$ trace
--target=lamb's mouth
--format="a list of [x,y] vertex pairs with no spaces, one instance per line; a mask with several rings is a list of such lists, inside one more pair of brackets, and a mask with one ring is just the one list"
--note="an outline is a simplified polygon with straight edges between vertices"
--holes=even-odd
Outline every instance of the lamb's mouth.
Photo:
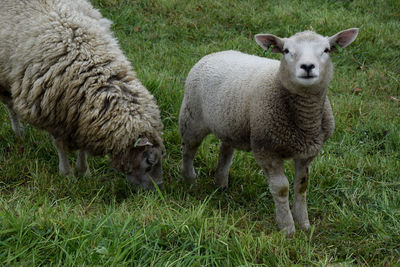
[[304,79],[310,79],[317,78],[317,76],[311,75],[308,75],[304,76],[299,76],[299,78]]

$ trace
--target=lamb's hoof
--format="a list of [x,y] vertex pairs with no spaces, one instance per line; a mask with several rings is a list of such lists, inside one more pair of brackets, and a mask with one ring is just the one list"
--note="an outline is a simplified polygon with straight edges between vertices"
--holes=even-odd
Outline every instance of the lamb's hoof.
[[286,233],[286,236],[289,237],[293,236],[295,232],[295,227],[294,225],[290,225],[292,226],[288,226],[281,229],[285,231],[282,232]]
[[310,228],[310,223],[308,218],[308,214],[306,209],[303,210],[303,212],[300,212],[300,209],[298,208],[292,211],[294,222],[298,225],[300,229],[305,231],[309,231],[311,227]]
[[301,230],[305,231],[309,231],[311,227],[310,224],[310,222],[309,221],[305,221],[303,222],[299,222],[298,225]]
[[73,172],[71,171],[73,170],[61,170],[60,168],[59,173],[59,175],[64,176],[74,176]]
[[278,227],[281,232],[286,233],[286,236],[290,237],[291,236],[295,233],[296,229],[295,230],[295,225],[293,220],[290,215],[290,221],[289,218],[286,220],[278,222]]

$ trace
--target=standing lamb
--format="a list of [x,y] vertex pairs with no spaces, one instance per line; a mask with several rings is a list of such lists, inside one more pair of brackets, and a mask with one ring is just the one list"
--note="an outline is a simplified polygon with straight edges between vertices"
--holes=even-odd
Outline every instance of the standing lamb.
[[5,103],[9,111],[14,131],[19,135],[24,134],[18,118],[50,133],[59,156],[59,172],[64,175],[73,173],[66,154],[70,150],[78,150],[78,157],[75,167],[78,172],[87,172],[86,154],[99,155],[109,154],[111,162],[116,169],[125,173],[129,181],[144,188],[150,188],[154,183],[161,184],[161,155],[164,148],[161,137],[162,124],[158,108],[153,97],[139,81],[110,30],[110,21],[106,19],[85,0],[35,0],[27,1],[1,0],[0,19],[0,100]]
[[[280,61],[245,54],[235,51],[226,51],[208,55],[201,59],[191,70],[186,80],[185,93],[179,116],[179,130],[182,138],[183,150],[183,162],[182,171],[184,179],[192,184],[195,180],[193,160],[198,147],[206,136],[211,133],[221,140],[219,157],[215,175],[215,183],[221,187],[227,187],[229,170],[235,149],[251,151],[268,178],[270,191],[275,203],[276,220],[280,229],[285,229],[288,235],[295,232],[294,219],[302,229],[308,230],[310,226],[307,209],[306,196],[310,163],[321,149],[323,144],[331,135],[334,129],[334,120],[330,103],[327,95],[328,85],[332,77],[333,69],[329,54],[336,49],[336,45],[344,48],[354,41],[359,29],[353,28],[338,33],[331,37],[325,37],[310,31],[298,33],[289,38],[280,38],[270,34],[256,34],[255,41],[267,51],[272,45],[272,51],[284,54]],[[289,190],[289,183],[284,173],[283,160],[294,158],[295,168],[293,218],[289,206],[288,196]]]

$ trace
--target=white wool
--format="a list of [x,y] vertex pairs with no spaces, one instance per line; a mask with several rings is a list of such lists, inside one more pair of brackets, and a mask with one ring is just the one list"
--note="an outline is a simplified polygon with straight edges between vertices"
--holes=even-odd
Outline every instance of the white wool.
[[[327,140],[334,130],[334,120],[327,93],[333,70],[329,55],[335,44],[344,47],[353,41],[358,34],[358,29],[349,29],[328,38],[309,31],[298,33],[292,37],[283,39],[269,34],[256,35],[256,42],[266,50],[273,46],[272,51],[283,53],[281,61],[244,54],[236,51],[227,51],[211,54],[203,58],[191,69],[186,80],[185,93],[179,116],[179,126],[183,147],[183,177],[189,182],[193,182],[195,178],[193,159],[197,149],[204,137],[211,133],[221,140],[221,146],[215,178],[216,185],[223,187],[228,185],[229,168],[235,149],[251,151],[269,179],[270,190],[274,198],[278,225],[282,229],[286,229],[287,234],[291,234],[295,231],[293,216],[302,229],[309,229],[309,224],[305,199],[308,177],[309,164],[322,148],[323,143]],[[283,159],[295,159],[295,199],[292,217],[288,202],[288,181],[284,174]]]

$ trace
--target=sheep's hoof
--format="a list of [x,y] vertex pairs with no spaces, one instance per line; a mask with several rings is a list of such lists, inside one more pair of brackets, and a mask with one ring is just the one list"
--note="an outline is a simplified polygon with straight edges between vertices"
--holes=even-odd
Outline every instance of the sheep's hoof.
[[13,131],[17,137],[18,138],[23,138],[25,134],[24,128],[22,124],[20,123],[18,119],[16,119],[16,121],[12,119],[11,122],[11,124]]
[[192,185],[197,183],[196,177],[188,177],[184,176],[184,181],[189,184]]
[[214,177],[214,183],[217,187],[222,188],[227,188],[228,186],[229,178],[229,174],[225,171],[221,171],[221,169],[217,169],[215,172]]
[[183,172],[182,171],[182,175],[186,183],[191,184],[195,184],[197,180],[196,181],[196,176],[194,172],[194,171],[189,173]]
[[182,175],[186,183],[191,184],[195,184],[196,182],[196,175],[193,167],[191,168],[183,166],[182,167]]
[[75,167],[75,171],[78,176],[90,175],[91,173],[90,169],[88,168],[83,168]]
[[221,179],[216,178],[214,179],[214,183],[218,188],[222,189],[224,189],[228,188],[228,179]]
[[21,139],[24,138],[25,134],[24,130],[25,129],[21,128],[16,131],[14,131],[17,138],[17,139]]

